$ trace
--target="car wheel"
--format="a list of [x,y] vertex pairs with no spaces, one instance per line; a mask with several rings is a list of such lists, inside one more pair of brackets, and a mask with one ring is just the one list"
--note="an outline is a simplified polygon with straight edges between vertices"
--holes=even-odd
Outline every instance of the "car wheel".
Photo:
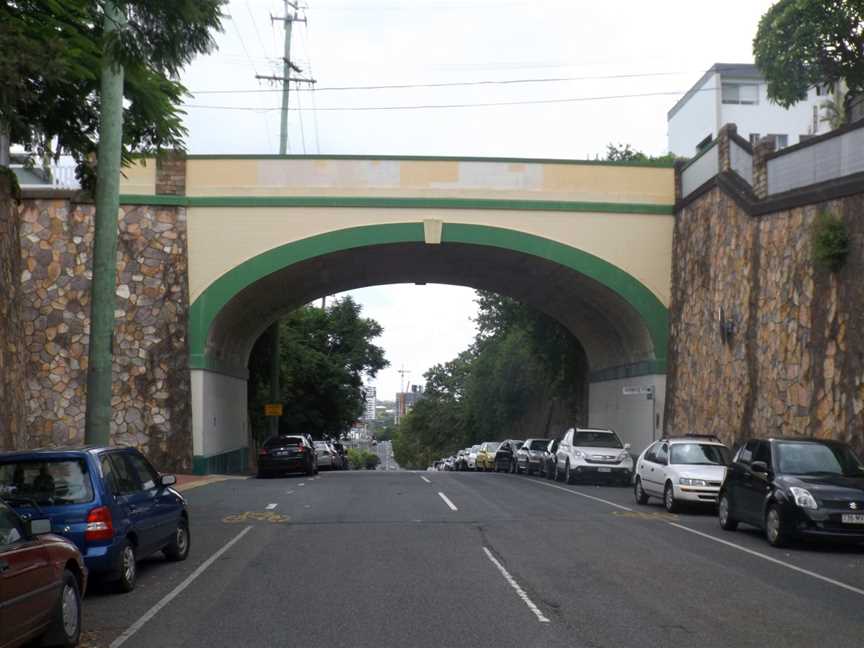
[[307,476],[314,476],[316,473],[316,467],[311,464],[307,466],[306,473]]
[[264,470],[259,468],[257,471],[257,478],[260,479],[265,479],[269,477],[269,473]]
[[59,598],[51,623],[47,632],[40,643],[44,646],[55,646],[72,647],[78,645],[81,629],[81,594],[77,579],[73,573],[67,569],[63,571],[62,585]]
[[641,484],[641,480],[638,476],[635,481],[634,488],[634,493],[635,499],[638,504],[643,505],[647,504],[649,500],[649,496],[645,492]]
[[572,484],[574,475],[573,475],[570,467],[569,460],[565,466],[565,473],[564,475],[565,483]]
[[135,589],[137,577],[137,565],[134,547],[127,538],[123,544],[120,551],[120,576],[117,585],[121,592],[128,593]]
[[555,480],[555,478],[554,467],[549,466],[551,467],[547,467],[546,472],[546,478],[549,480]]
[[718,505],[718,519],[721,529],[729,531],[733,531],[737,529],[738,525],[738,521],[733,518],[731,514],[729,498],[727,494],[723,493],[720,498]]
[[172,542],[163,549],[163,553],[168,560],[178,562],[185,560],[188,556],[190,550],[191,542],[187,520],[184,518],[179,521]]
[[671,513],[675,513],[678,508],[678,504],[675,499],[673,486],[671,482],[667,482],[664,491],[664,506],[667,512]]
[[773,547],[784,547],[790,542],[789,534],[784,527],[782,515],[778,506],[772,503],[767,510],[765,521],[765,534],[768,541]]

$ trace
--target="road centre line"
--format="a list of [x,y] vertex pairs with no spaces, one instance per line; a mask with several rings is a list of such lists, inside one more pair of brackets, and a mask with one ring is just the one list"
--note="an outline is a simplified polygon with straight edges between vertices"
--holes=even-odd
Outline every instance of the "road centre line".
[[423,475],[421,475],[420,478],[425,482],[430,484],[432,483],[428,478]]
[[518,595],[526,605],[535,615],[540,623],[550,623],[550,619],[544,616],[542,612],[510,574],[502,564],[495,557],[487,547],[483,547],[483,549],[489,559],[497,568]]
[[669,522],[670,526],[683,530],[713,541],[730,547],[765,560],[822,581],[833,585],[862,596],[864,596],[864,589],[860,589],[817,573],[742,546],[732,542],[721,539],[711,535],[674,522]]
[[181,593],[207,569],[226,552],[238,542],[252,529],[251,525],[247,526],[221,548],[212,555],[185,579],[152,607],[110,644],[109,648],[118,648],[134,635],[149,621]]
[[438,494],[451,510],[456,511],[458,511],[458,509],[446,495],[442,492],[438,492]]
[[633,512],[633,509],[613,502],[608,500],[590,495],[574,490],[562,487],[556,484],[551,484],[544,481],[529,479],[528,481],[541,485],[571,493],[585,498],[600,502],[625,511]]
[[272,510],[274,509],[279,505],[275,503],[270,503],[264,508],[267,510]]

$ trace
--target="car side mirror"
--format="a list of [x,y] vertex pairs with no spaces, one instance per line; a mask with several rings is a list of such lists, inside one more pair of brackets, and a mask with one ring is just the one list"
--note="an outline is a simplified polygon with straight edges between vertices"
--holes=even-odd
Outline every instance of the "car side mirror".
[[751,470],[754,474],[767,475],[768,471],[768,467],[766,462],[760,461],[754,461],[751,465]]
[[625,443],[624,446],[624,450],[630,450],[632,446],[631,445],[630,443]]
[[25,526],[25,530],[28,536],[32,537],[33,536],[44,535],[52,532],[51,520],[47,518],[42,519],[30,519],[24,521]]
[[175,485],[177,482],[176,475],[162,475],[159,479],[159,483],[161,487],[166,487]]

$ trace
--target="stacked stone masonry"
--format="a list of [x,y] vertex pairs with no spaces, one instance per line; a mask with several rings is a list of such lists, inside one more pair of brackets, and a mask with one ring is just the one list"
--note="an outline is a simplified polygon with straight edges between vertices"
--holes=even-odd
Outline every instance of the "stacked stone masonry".
[[20,316],[21,292],[18,283],[21,265],[17,216],[9,194],[9,179],[0,176],[0,450],[14,448],[16,440],[25,433],[25,389],[26,380],[24,351],[21,342],[23,336]]
[[[717,186],[678,211],[673,242],[673,292],[670,319],[670,367],[666,419],[667,433],[712,433],[731,443],[749,436],[782,435],[840,439],[851,443],[859,452],[864,451],[864,223],[864,194],[752,217],[732,197]],[[842,217],[851,236],[851,247],[845,266],[836,274],[814,266],[811,245],[811,224],[821,211]],[[721,338],[719,315],[734,323],[734,330],[728,341]]]
[[[179,207],[123,206],[120,213],[114,343],[114,365],[112,443],[139,447],[162,470],[188,471],[191,467],[191,412],[187,341],[188,294],[186,212]],[[91,204],[77,204],[66,199],[35,200],[25,200],[19,208],[21,256],[20,288],[24,351],[26,363],[26,426],[17,434],[17,447],[81,444],[84,440],[84,428],[94,208]]]

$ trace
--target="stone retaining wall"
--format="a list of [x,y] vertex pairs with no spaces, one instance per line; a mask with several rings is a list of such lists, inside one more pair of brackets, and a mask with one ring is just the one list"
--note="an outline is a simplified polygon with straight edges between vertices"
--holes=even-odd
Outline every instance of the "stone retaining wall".
[[[123,206],[119,221],[113,405],[112,442],[139,447],[161,470],[190,471],[192,454],[190,389],[187,359],[188,277],[185,209],[176,207]],[[25,199],[19,210],[22,270],[20,274],[21,310],[28,377],[26,391],[26,430],[19,442],[20,448],[83,443],[89,323],[94,206],[53,199]]]
[[20,292],[18,284],[21,263],[17,215],[10,194],[9,180],[0,174],[0,451],[17,447],[19,438],[23,435],[25,419],[25,404],[24,389],[26,382],[25,364],[22,340],[23,336],[20,314]]
[[[748,436],[795,435],[842,439],[864,452],[864,221],[864,193],[754,216],[748,215],[741,202],[718,185],[678,210],[674,234],[672,298],[666,432],[714,433],[730,443]],[[821,211],[841,216],[853,240],[846,265],[836,275],[814,266],[811,257],[811,225]],[[723,340],[719,319],[720,312],[735,329]]]

